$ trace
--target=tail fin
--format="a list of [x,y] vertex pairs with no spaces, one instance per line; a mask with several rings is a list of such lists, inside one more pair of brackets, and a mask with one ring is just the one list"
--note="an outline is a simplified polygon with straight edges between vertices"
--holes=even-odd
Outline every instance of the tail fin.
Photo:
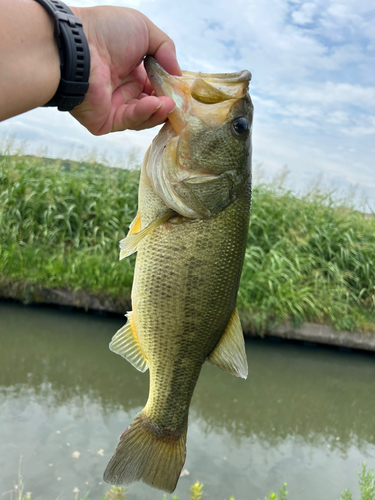
[[140,480],[153,487],[171,493],[175,490],[185,460],[186,450],[186,437],[187,429],[181,433],[163,430],[149,421],[142,412],[137,415],[132,423],[121,436],[120,441],[104,473],[104,480],[110,484],[119,485],[129,484]]

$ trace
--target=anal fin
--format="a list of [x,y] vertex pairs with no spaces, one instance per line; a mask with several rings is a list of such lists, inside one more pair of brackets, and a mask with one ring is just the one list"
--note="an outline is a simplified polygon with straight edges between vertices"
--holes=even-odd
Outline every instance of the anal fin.
[[149,224],[143,229],[136,233],[136,228],[140,229],[140,217],[137,221],[138,213],[130,227],[130,230],[126,238],[120,241],[120,260],[132,254],[137,251],[137,247],[140,241],[146,236],[173,216],[176,213],[172,210],[169,210],[165,213],[159,217]]
[[214,350],[206,360],[215,365],[221,369],[239,377],[246,379],[248,374],[248,367],[243,334],[237,308],[235,307],[225,331]]
[[132,317],[132,311],[127,314],[128,321],[113,337],[109,345],[110,350],[120,355],[126,359],[139,371],[144,372],[148,369],[148,361],[142,350],[136,331]]

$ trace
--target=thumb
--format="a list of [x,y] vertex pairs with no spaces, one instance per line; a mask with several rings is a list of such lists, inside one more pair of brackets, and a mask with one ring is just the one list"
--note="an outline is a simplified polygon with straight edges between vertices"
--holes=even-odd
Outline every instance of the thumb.
[[154,24],[145,16],[145,19],[149,34],[149,40],[148,55],[153,56],[164,69],[169,73],[177,76],[181,76],[181,70],[177,61],[175,45],[171,38]]

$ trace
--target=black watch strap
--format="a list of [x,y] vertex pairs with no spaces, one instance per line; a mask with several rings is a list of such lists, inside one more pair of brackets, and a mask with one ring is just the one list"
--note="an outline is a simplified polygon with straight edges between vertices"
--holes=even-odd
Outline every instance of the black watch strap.
[[62,2],[58,0],[35,0],[45,7],[48,12],[52,15],[55,21],[55,36],[57,40],[61,61],[61,79],[56,94],[45,106],[55,106],[61,111],[70,111],[82,102],[89,88],[90,60],[90,54],[88,44],[84,34],[82,24],[79,18],[73,15],[72,11]]

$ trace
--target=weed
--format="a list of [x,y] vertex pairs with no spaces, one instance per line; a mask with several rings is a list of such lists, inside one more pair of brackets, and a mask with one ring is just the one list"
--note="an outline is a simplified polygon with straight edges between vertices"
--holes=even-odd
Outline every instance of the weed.
[[[359,486],[361,495],[359,500],[375,500],[375,473],[373,469],[367,469],[365,461],[362,465],[362,470],[358,473],[359,479]],[[22,476],[19,471],[18,478],[18,482],[15,489],[2,495],[10,494],[9,500],[29,500],[31,497],[31,493],[24,494],[24,485]],[[101,500],[126,500],[128,497],[126,488],[113,486],[111,488]],[[201,500],[203,493],[203,484],[198,481],[190,487],[190,500]],[[270,492],[268,496],[266,496],[264,500],[287,500],[287,484],[284,483],[279,493]],[[340,495],[340,500],[353,500],[352,495],[348,489]],[[177,496],[173,496],[172,500],[179,500]],[[162,500],[168,500],[165,493]],[[235,500],[234,496],[231,496],[229,500]],[[89,500],[85,498],[81,500]]]
[[190,500],[199,500],[202,498],[203,494],[203,484],[199,483],[199,480],[190,487]]
[[287,493],[288,493],[286,489],[287,485],[288,484],[284,483],[281,490],[280,490],[278,494],[271,492],[270,493],[268,497],[265,497],[265,500],[287,500]]
[[[372,469],[367,469],[366,461],[362,464],[362,468],[361,472],[358,472],[360,493],[361,493],[360,500],[375,500],[375,471]],[[352,494],[347,490],[341,494],[340,500],[353,500]]]
[[127,490],[123,487],[112,486],[110,490],[107,493],[105,497],[106,500],[124,500],[128,499]]

